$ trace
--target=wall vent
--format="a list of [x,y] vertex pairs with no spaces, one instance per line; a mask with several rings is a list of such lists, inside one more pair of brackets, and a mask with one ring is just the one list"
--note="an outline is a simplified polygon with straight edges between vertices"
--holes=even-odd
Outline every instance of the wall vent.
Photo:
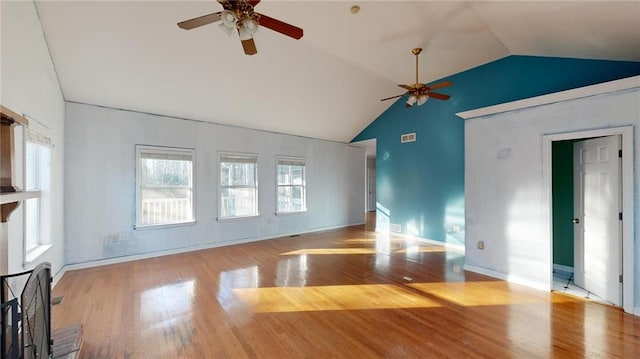
[[402,231],[402,229],[401,224],[390,223],[390,231],[392,232],[401,233]]
[[401,143],[415,142],[416,140],[416,133],[409,133],[401,135]]

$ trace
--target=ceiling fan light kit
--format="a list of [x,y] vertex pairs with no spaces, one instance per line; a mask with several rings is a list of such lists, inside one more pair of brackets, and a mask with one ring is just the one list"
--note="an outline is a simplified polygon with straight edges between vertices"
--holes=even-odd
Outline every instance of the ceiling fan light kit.
[[397,85],[400,87],[408,91],[403,94],[381,99],[381,101],[398,98],[404,96],[408,96],[405,106],[408,107],[414,107],[414,105],[420,106],[424,104],[429,98],[433,98],[441,100],[447,100],[451,97],[449,95],[432,92],[432,90],[447,87],[452,85],[452,82],[448,81],[444,81],[430,86],[426,86],[422,83],[418,83],[418,57],[422,50],[421,48],[414,48],[412,51],[416,58],[415,73],[416,73],[414,85]]
[[253,55],[258,53],[252,36],[258,31],[259,24],[272,30],[296,39],[300,39],[303,35],[302,29],[262,14],[254,12],[254,8],[261,0],[216,0],[222,5],[224,10],[214,13],[183,21],[177,24],[182,29],[189,30],[215,22],[222,21],[219,27],[230,36],[235,29],[237,31],[246,55]]

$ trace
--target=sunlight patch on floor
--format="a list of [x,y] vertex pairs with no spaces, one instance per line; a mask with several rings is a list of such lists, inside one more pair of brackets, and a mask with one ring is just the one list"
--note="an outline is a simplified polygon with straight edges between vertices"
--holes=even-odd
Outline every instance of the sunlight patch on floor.
[[501,281],[482,281],[480,282],[454,282],[432,283],[412,283],[406,285],[413,288],[442,299],[461,306],[479,306],[502,305],[525,304],[543,304],[551,302],[555,303],[570,302],[575,302],[576,300],[568,297],[554,296],[549,297],[549,293],[539,293],[534,290],[526,288],[521,291],[515,291],[512,285],[507,282]]
[[374,285],[348,285],[305,287],[263,288],[245,288],[232,290],[236,295],[255,312],[263,313],[282,312],[318,311],[343,310],[387,309],[402,308],[426,308],[442,306],[435,301],[392,284],[376,284]]

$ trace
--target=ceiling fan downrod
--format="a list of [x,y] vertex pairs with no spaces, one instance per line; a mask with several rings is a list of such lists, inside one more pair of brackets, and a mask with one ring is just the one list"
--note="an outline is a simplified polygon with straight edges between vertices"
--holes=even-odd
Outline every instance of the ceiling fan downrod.
[[412,51],[412,52],[415,56],[415,70],[416,68],[415,75],[416,73],[415,83],[414,87],[418,88],[419,80],[418,70],[419,68],[419,62],[418,57],[422,50],[422,48],[414,48]]

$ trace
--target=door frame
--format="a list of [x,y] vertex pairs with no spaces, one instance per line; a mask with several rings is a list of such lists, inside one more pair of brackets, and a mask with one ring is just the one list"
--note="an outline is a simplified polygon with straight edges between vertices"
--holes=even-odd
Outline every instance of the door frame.
[[634,199],[633,166],[634,161],[633,140],[633,126],[616,127],[595,129],[543,135],[542,149],[543,153],[543,220],[548,233],[549,242],[550,274],[550,284],[553,280],[553,244],[552,199],[552,142],[557,141],[616,135],[621,135],[623,156],[622,161],[622,210],[624,219],[622,225],[622,258],[623,287],[622,306],[625,312],[637,315],[640,313],[634,313],[635,298],[634,277],[635,258],[634,237],[634,226],[635,216],[633,204]]
[[[367,172],[366,177],[366,187],[367,191],[366,196],[366,212],[372,212],[376,211],[376,205],[375,200],[376,192],[375,194],[376,182],[376,178],[375,180],[376,172],[377,160],[375,156],[367,156],[367,160],[366,169]],[[372,170],[374,175],[373,188],[373,192],[372,190],[371,181],[372,183],[370,176]],[[373,167],[369,166],[371,159],[375,164]],[[373,203],[370,203],[373,195]]]

